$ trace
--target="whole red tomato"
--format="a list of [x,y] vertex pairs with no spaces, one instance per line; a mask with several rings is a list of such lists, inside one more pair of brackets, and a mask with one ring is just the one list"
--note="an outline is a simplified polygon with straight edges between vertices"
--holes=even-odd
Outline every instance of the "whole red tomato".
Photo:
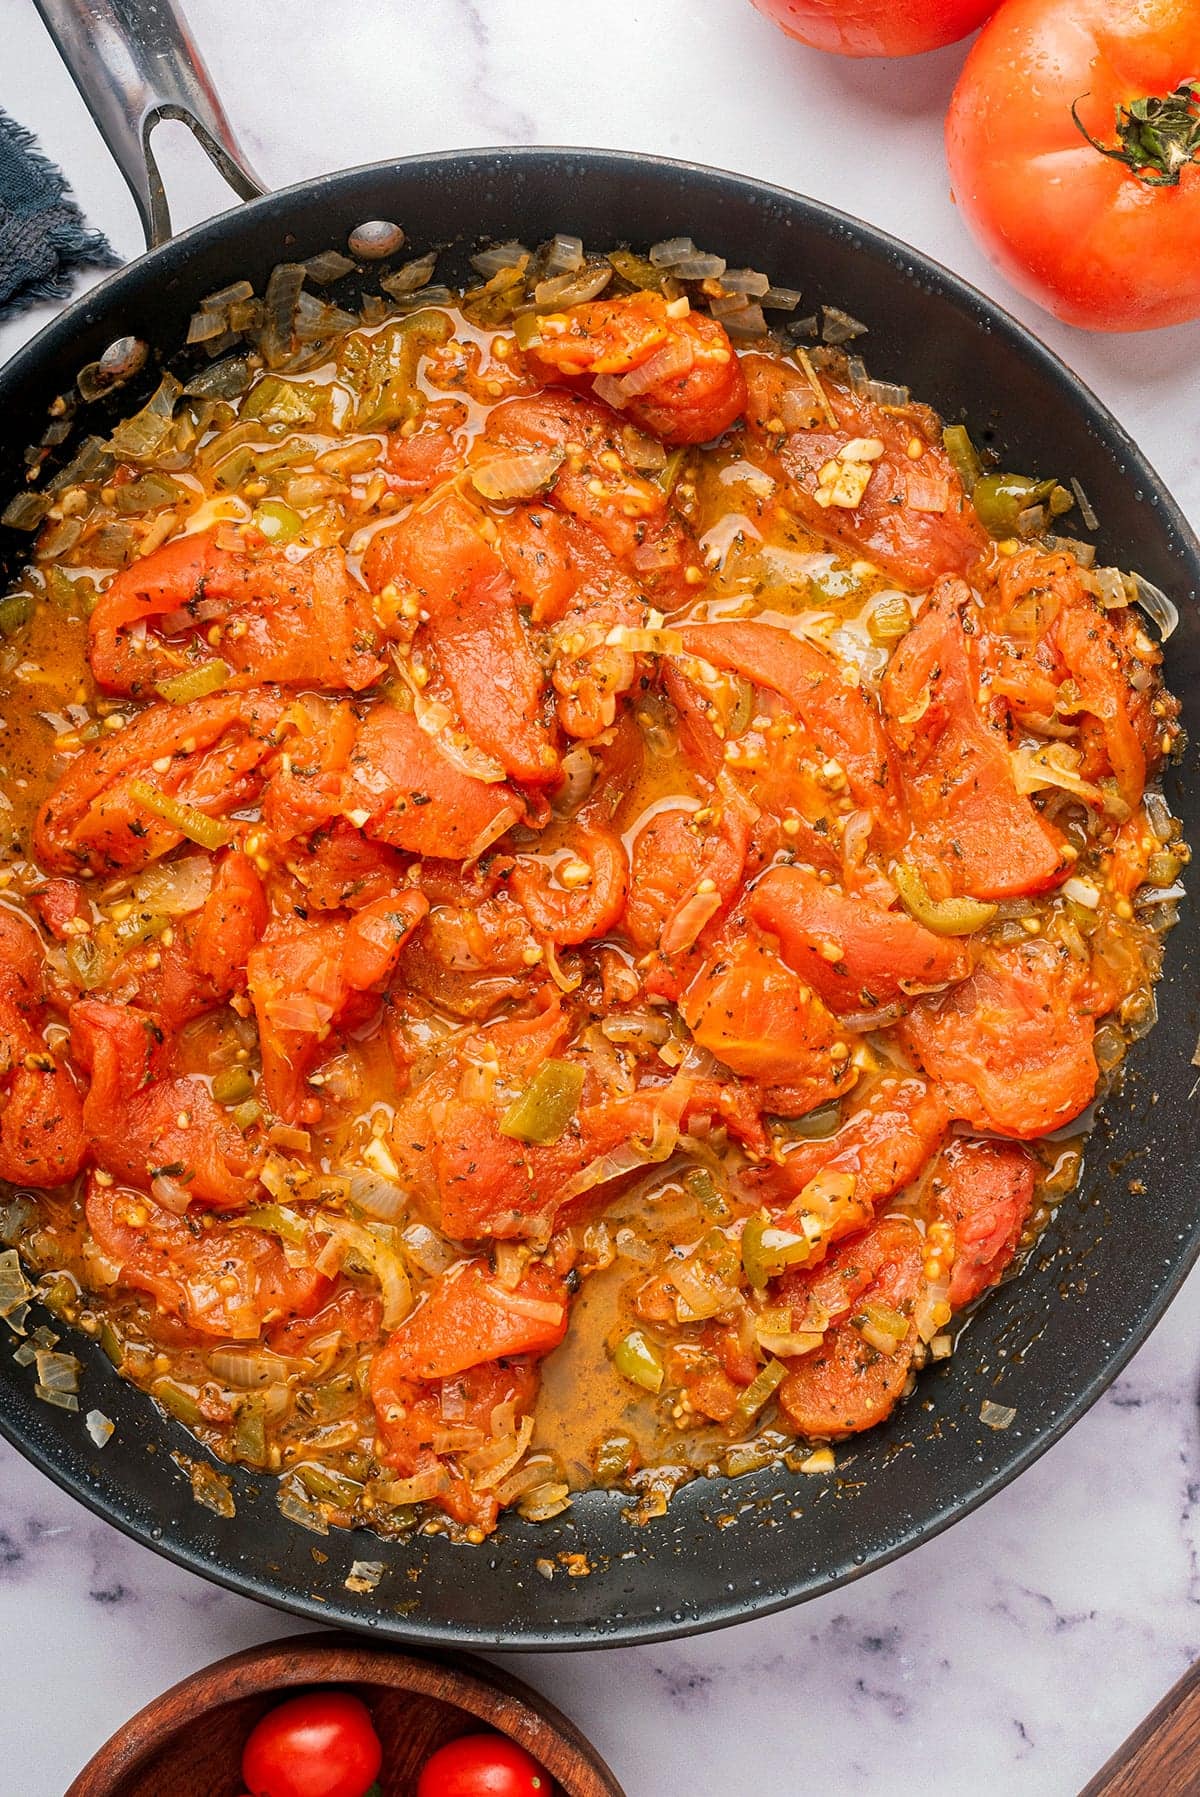
[[518,1745],[505,1737],[494,1734],[476,1734],[453,1739],[435,1752],[422,1768],[417,1785],[417,1797],[549,1797],[551,1786],[549,1775]]
[[356,1697],[342,1691],[316,1691],[286,1701],[265,1715],[252,1731],[243,1750],[242,1775],[252,1797],[363,1797],[379,1774],[383,1751],[366,1706]]
[[1006,0],[971,51],[951,103],[945,132],[954,196],[973,234],[1012,283],[1062,320],[1094,330],[1125,331],[1162,327],[1200,316],[1200,48],[1200,7],[1195,0]]
[[790,35],[815,48],[853,57],[898,57],[924,52],[955,42],[977,28],[995,9],[999,0],[751,0],[754,5]]

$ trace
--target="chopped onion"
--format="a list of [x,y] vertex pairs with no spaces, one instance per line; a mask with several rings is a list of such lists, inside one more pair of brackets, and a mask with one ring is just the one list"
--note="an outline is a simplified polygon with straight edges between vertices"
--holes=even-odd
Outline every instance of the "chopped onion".
[[642,1012],[620,1013],[606,1017],[600,1024],[600,1030],[607,1039],[616,1043],[646,1042],[656,1047],[667,1041],[671,1032],[667,1018],[660,1012]]
[[1118,569],[1111,567],[1092,569],[1092,585],[1102,605],[1107,609],[1123,608],[1129,604],[1130,595],[1124,577]]
[[1161,640],[1167,641],[1177,627],[1180,615],[1173,601],[1159,588],[1135,571],[1132,576],[1137,592],[1138,603],[1158,628]]
[[570,1507],[571,1503],[570,1490],[567,1484],[555,1481],[533,1487],[520,1501],[518,1507],[520,1515],[526,1520],[537,1522],[550,1520]]
[[697,248],[690,237],[682,236],[660,241],[651,246],[649,252],[649,260],[653,266],[660,268],[668,268],[683,258],[695,254]]
[[493,457],[472,467],[471,480],[477,492],[486,500],[499,501],[530,498],[544,492],[553,484],[565,457],[565,451],[561,446],[550,450]]
[[681,256],[669,265],[669,272],[680,280],[710,280],[722,277],[726,269],[725,259],[717,254],[696,251]]
[[501,271],[516,267],[530,254],[527,248],[517,240],[510,240],[490,247],[469,258],[472,268],[485,279],[490,279]]
[[492,1488],[512,1472],[527,1450],[533,1435],[533,1418],[524,1417],[515,1433],[503,1435],[472,1454],[464,1456],[460,1463],[472,1486],[477,1492]]
[[725,328],[729,336],[741,339],[752,340],[762,336],[767,332],[768,327],[761,305],[752,304],[722,319]]
[[192,1195],[187,1185],[168,1175],[161,1174],[152,1179],[150,1187],[151,1194],[157,1203],[177,1216],[183,1216],[188,1210]]
[[410,1282],[397,1249],[367,1226],[323,1212],[319,1221],[342,1250],[354,1253],[376,1278],[383,1300],[382,1326],[387,1330],[395,1329],[411,1309],[413,1300]]
[[385,1570],[385,1563],[380,1561],[355,1560],[352,1564],[348,1575],[343,1582],[345,1588],[357,1594],[367,1594],[376,1590]]
[[556,310],[593,300],[609,285],[614,273],[611,263],[603,262],[538,282],[533,289],[534,304],[539,309]]
[[97,1448],[103,1448],[114,1433],[115,1426],[111,1419],[98,1409],[92,1409],[86,1414],[85,1423],[88,1433]]
[[584,262],[583,240],[570,234],[556,233],[546,248],[545,265],[546,273],[551,276],[575,271],[582,267]]
[[867,381],[865,390],[868,398],[880,406],[900,409],[909,406],[911,398],[908,386],[872,379]]
[[761,272],[747,268],[741,269],[726,269],[721,276],[722,284],[728,292],[744,294],[761,301],[772,290],[769,278]]
[[387,1480],[373,1487],[373,1494],[378,1502],[391,1506],[411,1505],[427,1501],[441,1494],[448,1487],[449,1477],[444,1468],[440,1467],[403,1479]]
[[186,855],[182,859],[154,864],[135,879],[129,889],[130,896],[138,906],[158,915],[173,917],[187,915],[200,909],[209,895],[212,883],[213,865],[209,855]]
[[1075,876],[1065,881],[1062,888],[1064,896],[1091,910],[1097,909],[1100,902],[1100,891],[1091,881]]
[[578,1195],[644,1166],[665,1161],[674,1150],[678,1140],[677,1125],[666,1125],[660,1117],[655,1129],[656,1140],[648,1146],[635,1142],[623,1145],[595,1159],[566,1182],[561,1189],[560,1203],[565,1204]]
[[1017,1412],[1015,1407],[998,1404],[990,1400],[983,1400],[980,1409],[980,1420],[991,1429],[999,1431],[1006,1430],[1015,1419]]
[[1078,480],[1072,476],[1070,485],[1080,509],[1081,518],[1086,528],[1093,531],[1099,528],[1099,519]]
[[207,1357],[209,1365],[218,1378],[240,1389],[251,1390],[282,1384],[296,1365],[295,1361],[265,1348],[220,1347],[211,1351]]
[[457,1252],[438,1234],[426,1225],[416,1222],[402,1232],[400,1239],[410,1261],[422,1271],[430,1275],[436,1275],[445,1271],[458,1257]]
[[689,373],[694,363],[694,353],[689,340],[684,335],[674,335],[644,363],[619,379],[616,385],[626,403],[671,380]]
[[868,327],[837,307],[823,306],[822,311],[822,323],[821,336],[824,343],[831,346],[839,346],[868,332]]
[[353,1204],[372,1218],[387,1222],[394,1222],[406,1213],[409,1203],[409,1194],[394,1181],[372,1171],[356,1171],[350,1176],[348,1197]]
[[488,1282],[481,1288],[484,1295],[497,1306],[525,1319],[554,1328],[561,1326],[565,1318],[565,1306],[561,1303],[529,1298],[517,1292],[511,1292],[498,1283]]

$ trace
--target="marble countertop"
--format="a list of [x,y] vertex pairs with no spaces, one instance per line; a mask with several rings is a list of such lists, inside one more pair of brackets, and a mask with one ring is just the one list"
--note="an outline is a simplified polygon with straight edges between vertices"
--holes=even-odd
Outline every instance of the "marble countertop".
[[[1196,1416],[1200,1271],[1149,1343],[1093,1412],[1014,1487],[908,1558],[808,1606],[708,1637],[662,1646],[509,1660],[589,1732],[633,1797],[690,1797],[756,1788],[880,1797],[908,1789],[943,1797],[975,1784],[997,1797],[1070,1797],[1200,1651],[1200,1450]],[[956,220],[941,154],[941,115],[963,53],[956,48],[901,66],[838,63],[787,42],[741,0],[611,0],[602,8],[554,0],[362,0],[350,9],[313,0],[186,0],[188,14],[248,155],[267,181],[280,186],[332,167],[435,148],[513,142],[607,145],[682,156],[763,176],[879,222],[1002,299],[1077,369],[1132,431],[1194,518],[1200,517],[1200,326],[1129,339],[1090,339],[1043,318],[1001,286]],[[301,1625],[174,1568],[94,1519],[8,1450],[0,1448],[0,1760],[4,1790],[55,1797],[108,1732],[172,1681],[218,1656]],[[126,257],[141,248],[134,209],[29,0],[0,0],[0,100],[68,171],[88,216]],[[166,125],[157,139],[180,224],[218,209],[224,192],[180,126]],[[0,327],[0,358],[11,353],[50,313],[47,307]]]

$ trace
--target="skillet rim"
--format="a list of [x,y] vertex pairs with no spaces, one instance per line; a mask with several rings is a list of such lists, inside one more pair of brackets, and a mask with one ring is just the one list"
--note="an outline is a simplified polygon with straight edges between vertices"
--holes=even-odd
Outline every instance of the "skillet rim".
[[[828,234],[841,232],[854,253],[922,279],[1049,380],[1108,448],[1124,458],[1124,478],[1149,496],[1181,566],[1200,595],[1200,542],[1169,489],[1128,431],[1078,374],[1011,313],[940,262],[881,228],[804,194],[739,172],[651,153],[557,145],[501,145],[445,150],[363,164],[293,183],[197,223],[158,247],[146,250],[68,304],[0,366],[0,401],[72,341],[81,326],[95,326],[118,301],[122,287],[155,263],[166,273],[185,268],[189,252],[258,217],[287,215],[307,202],[376,182],[482,161],[491,175],[563,161],[581,162],[613,176],[663,173],[722,186],[799,212]],[[557,1652],[654,1643],[722,1629],[794,1606],[855,1581],[938,1536],[1014,1481],[1068,1432],[1112,1384],[1158,1325],[1200,1255],[1200,1210],[1153,1299],[1052,1422],[1041,1427],[1000,1465],[983,1475],[966,1495],[906,1524],[892,1541],[862,1559],[808,1578],[799,1566],[780,1594],[754,1591],[709,1604],[702,1614],[683,1617],[622,1616],[597,1634],[584,1622],[508,1632],[478,1629],[420,1616],[358,1613],[333,1594],[325,1602],[307,1594],[285,1595],[255,1573],[239,1572],[231,1564],[169,1539],[167,1530],[145,1527],[126,1512],[122,1489],[105,1490],[82,1469],[87,1450],[80,1443],[78,1471],[62,1468],[6,1409],[0,1409],[0,1435],[53,1482],[130,1539],[223,1588],[317,1623],[336,1624],[403,1643],[456,1644],[494,1652]]]

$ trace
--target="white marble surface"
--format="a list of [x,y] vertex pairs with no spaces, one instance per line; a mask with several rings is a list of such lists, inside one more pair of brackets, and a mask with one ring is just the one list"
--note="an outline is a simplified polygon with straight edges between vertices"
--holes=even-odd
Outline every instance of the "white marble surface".
[[[1200,1274],[1132,1366],[1098,1407],[1014,1488],[906,1560],[805,1608],[693,1642],[599,1654],[523,1656],[518,1669],[566,1707],[608,1757],[632,1797],[697,1797],[744,1790],[881,1797],[908,1790],[944,1797],[972,1785],[995,1797],[1064,1797],[1077,1790],[1200,1650],[1200,1460],[1196,1408]],[[432,148],[518,141],[611,145],[692,157],[788,184],[883,224],[993,292],[1001,288],[955,218],[940,150],[940,115],[963,53],[955,49],[903,66],[837,64],[788,43],[739,0],[362,0],[350,7],[292,0],[186,0],[195,30],[251,159],[273,185],[333,167]],[[288,1620],[174,1569],[89,1516],[7,1450],[0,1453],[0,1791],[54,1797],[110,1729],[175,1678],[230,1650],[286,1631]],[[1194,517],[1200,515],[1200,444],[1195,428],[1200,327],[1126,340],[1086,339],[998,292],[1091,383],[1133,431]],[[28,0],[0,0],[0,104],[30,126],[68,170],[89,216],[126,256],[140,248],[134,210]],[[166,127],[178,221],[193,222],[221,204],[221,190],[177,127]],[[0,328],[0,355],[7,355],[43,320],[34,313]]]

